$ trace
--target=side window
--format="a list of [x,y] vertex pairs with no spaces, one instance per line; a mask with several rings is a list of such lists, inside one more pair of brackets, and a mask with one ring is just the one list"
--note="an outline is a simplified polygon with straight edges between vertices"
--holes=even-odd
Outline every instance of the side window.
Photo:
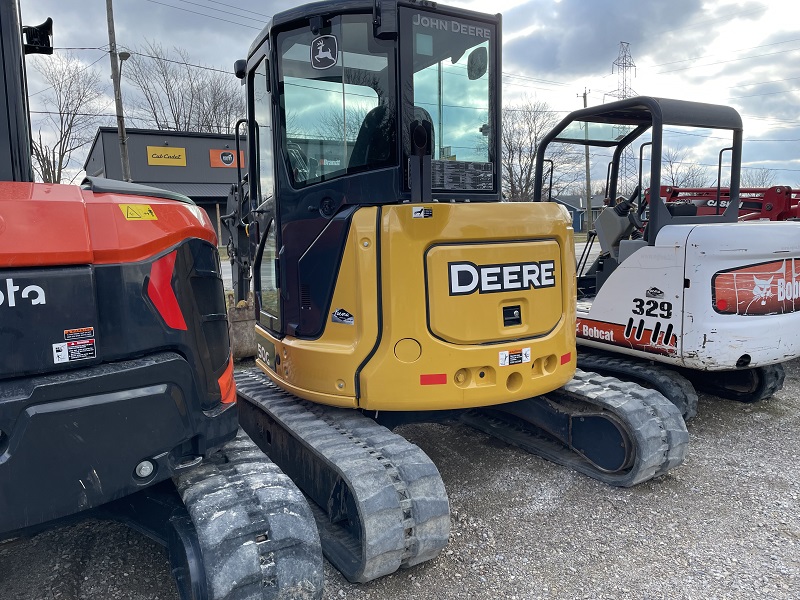
[[[491,23],[459,18],[444,19],[418,7],[401,7],[400,12],[400,26],[407,31],[413,43],[406,47],[402,69],[403,92],[402,129],[407,132],[414,121],[425,120],[432,124],[432,156],[431,173],[433,189],[457,192],[497,192],[498,159],[495,155],[496,134],[493,130],[499,108],[493,100],[492,90],[500,74],[493,72],[495,67],[496,27]],[[406,158],[412,154],[410,135],[402,138]]]
[[268,225],[255,262],[255,285],[259,324],[268,329],[274,331],[280,331],[280,303],[279,280],[276,270],[276,258],[277,254],[276,247],[275,223],[273,219]]
[[260,204],[274,194],[274,183],[271,111],[271,97],[267,87],[268,73],[267,74],[268,63],[265,59],[253,73],[254,111],[256,124],[255,131],[259,152],[259,198],[256,204]]
[[[473,57],[488,56],[490,42],[477,37],[474,45],[465,49],[460,46],[452,50],[445,50],[446,57],[414,73],[414,103],[416,110],[431,121],[434,131],[433,159],[452,161],[489,162],[490,135],[489,102],[490,95],[488,67],[478,76],[471,74],[469,64],[479,59]],[[426,33],[417,32],[415,38],[415,52],[420,53],[433,52],[434,44],[438,42],[444,46],[444,41]],[[482,60],[488,64],[488,57]]]

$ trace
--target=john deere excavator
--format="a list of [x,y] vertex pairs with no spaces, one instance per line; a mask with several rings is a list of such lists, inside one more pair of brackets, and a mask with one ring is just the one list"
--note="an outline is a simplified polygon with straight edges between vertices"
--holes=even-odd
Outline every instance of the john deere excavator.
[[689,438],[679,411],[657,391],[576,369],[574,235],[567,212],[554,204],[500,203],[501,18],[427,2],[343,0],[305,5],[275,15],[234,68],[247,90],[247,173],[232,206],[230,224],[237,229],[237,281],[246,281],[251,247],[259,368],[237,374],[240,422],[251,437],[310,498],[326,556],[350,581],[365,581],[435,557],[449,540],[449,500],[437,468],[419,448],[389,430],[400,423],[460,419],[486,432],[613,485],[628,486],[662,475],[682,462]]
[[[584,145],[612,151],[607,180],[607,198],[614,199],[621,190],[624,159],[627,149],[638,148],[638,182],[630,197],[601,210],[578,266],[577,327],[579,366],[653,387],[672,400],[688,419],[697,413],[697,390],[749,403],[769,397],[783,386],[784,372],[781,363],[800,355],[800,270],[800,231],[796,222],[740,221],[740,175],[742,144],[742,120],[732,107],[667,99],[640,97],[574,111],[544,137],[537,151],[535,200],[547,199],[554,166],[547,166],[547,157],[564,152],[564,145]],[[701,136],[718,146],[717,187],[705,195],[716,199],[713,206],[701,205],[695,197],[677,195],[664,180],[662,160],[666,134]],[[769,204],[770,211],[778,207],[778,195],[790,206],[791,190],[784,187]],[[595,239],[600,245],[599,255],[592,261],[590,251]],[[720,188],[719,181],[730,180],[730,188]]]
[[52,53],[52,20],[38,27],[26,27],[23,45],[17,3],[11,0],[0,0],[0,195],[0,539],[0,543],[35,534],[58,523],[89,516],[121,520],[167,546],[178,589],[183,599],[318,598],[322,596],[322,558],[315,524],[301,492],[238,429],[235,389],[216,236],[207,215],[186,197],[135,184],[90,178],[81,187],[33,183],[24,53]]

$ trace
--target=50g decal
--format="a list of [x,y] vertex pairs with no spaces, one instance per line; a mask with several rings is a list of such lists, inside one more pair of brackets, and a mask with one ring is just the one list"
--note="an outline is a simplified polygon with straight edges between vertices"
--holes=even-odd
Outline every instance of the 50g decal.
[[646,300],[641,298],[634,298],[633,301],[634,306],[631,312],[635,315],[653,317],[667,319],[672,319],[673,311],[672,303],[668,301],[659,301],[650,299]]

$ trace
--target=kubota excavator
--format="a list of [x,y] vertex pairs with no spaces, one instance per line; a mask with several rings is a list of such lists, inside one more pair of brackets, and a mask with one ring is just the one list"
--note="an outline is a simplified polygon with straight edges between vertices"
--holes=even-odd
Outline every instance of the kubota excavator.
[[234,68],[247,90],[247,175],[232,201],[230,227],[236,229],[235,278],[246,282],[252,247],[258,369],[236,374],[242,428],[310,497],[326,556],[350,581],[366,581],[437,556],[449,538],[448,497],[437,468],[419,448],[389,430],[398,423],[459,418],[486,432],[613,485],[628,486],[662,475],[682,462],[689,438],[679,411],[657,391],[576,369],[573,229],[566,211],[555,205],[500,203],[501,17],[425,2],[343,0],[305,5],[276,14]]
[[[654,387],[674,402],[688,419],[697,413],[697,389],[748,403],[766,398],[781,388],[784,378],[782,363],[800,355],[800,271],[800,239],[797,223],[739,220],[742,123],[739,114],[731,107],[648,97],[638,97],[572,112],[544,137],[537,151],[535,201],[546,199],[553,166],[545,167],[548,153],[563,144],[582,145],[613,150],[607,181],[607,196],[614,199],[621,188],[621,171],[626,149],[638,147],[638,182],[630,198],[607,206],[599,215],[578,266],[577,338],[579,366]],[[661,183],[664,129],[702,136],[719,146],[718,182],[729,172],[730,188],[719,188],[705,198],[716,198],[713,207],[673,194],[672,188]],[[785,188],[774,195],[783,199],[781,206],[777,201],[768,210],[791,207],[791,191]],[[590,262],[590,249],[596,238],[600,246],[599,256]]]
[[33,534],[66,520],[91,517],[120,519],[166,546],[181,599],[322,597],[322,558],[315,524],[301,492],[238,429],[235,389],[216,236],[207,215],[186,196],[124,182],[88,178],[81,187],[33,183],[24,53],[52,53],[52,20],[38,27],[26,27],[23,45],[17,2],[0,0],[0,146],[0,530],[0,543]]

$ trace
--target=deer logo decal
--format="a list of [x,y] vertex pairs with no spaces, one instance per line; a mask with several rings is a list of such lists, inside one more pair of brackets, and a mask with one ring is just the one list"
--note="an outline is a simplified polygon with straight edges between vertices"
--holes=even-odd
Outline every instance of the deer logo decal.
[[337,38],[332,35],[323,35],[315,38],[311,45],[311,66],[315,69],[324,70],[332,67],[336,65],[338,61],[338,45]]

